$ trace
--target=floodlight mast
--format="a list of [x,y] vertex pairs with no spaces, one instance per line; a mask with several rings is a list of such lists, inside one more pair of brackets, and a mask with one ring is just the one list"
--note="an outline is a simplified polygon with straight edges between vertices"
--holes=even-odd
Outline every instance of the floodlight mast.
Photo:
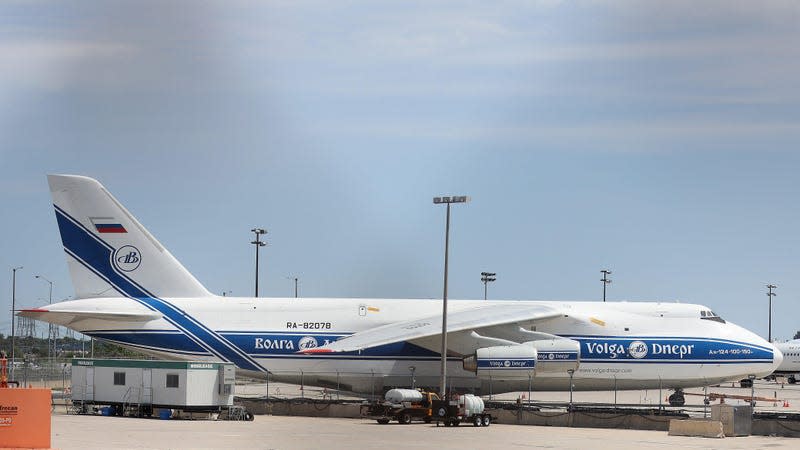
[[612,271],[607,269],[603,269],[602,268],[601,273],[603,273],[603,277],[600,281],[604,282],[603,283],[603,302],[606,302],[606,289],[607,285],[611,283],[613,281],[607,277],[612,273]]
[[484,300],[487,300],[488,296],[488,288],[487,286],[489,282],[493,282],[496,281],[496,273],[488,272],[481,272],[481,280],[484,284]]
[[250,230],[255,234],[256,238],[250,243],[255,245],[255,297],[259,297],[259,248],[265,246],[266,242],[260,240],[260,236],[267,233],[267,230],[259,228],[255,228]]
[[443,306],[442,307],[442,331],[441,354],[440,387],[440,394],[442,399],[446,398],[446,372],[447,350],[447,304],[448,282],[448,262],[449,240],[450,214],[450,205],[453,203],[466,203],[471,199],[467,196],[445,196],[441,197],[433,197],[433,204],[446,204],[447,208],[446,213],[445,253],[444,266]]
[[768,335],[768,342],[772,342],[771,334],[772,316],[772,297],[776,296],[776,293],[772,292],[778,286],[771,284],[765,286],[769,289],[767,294],[769,301],[769,312]]
[[15,345],[15,316],[16,284],[16,271],[23,269],[23,266],[19,266],[12,268],[12,297],[11,320],[12,339],[11,352],[11,379],[14,380]]

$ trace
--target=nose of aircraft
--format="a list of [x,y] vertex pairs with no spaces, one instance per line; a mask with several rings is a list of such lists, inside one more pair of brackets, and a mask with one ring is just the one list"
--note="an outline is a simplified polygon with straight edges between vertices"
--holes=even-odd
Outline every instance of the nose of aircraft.
[[773,355],[773,371],[777,370],[781,365],[783,361],[784,357],[780,349],[779,349],[775,346],[771,344],[769,345],[772,347]]

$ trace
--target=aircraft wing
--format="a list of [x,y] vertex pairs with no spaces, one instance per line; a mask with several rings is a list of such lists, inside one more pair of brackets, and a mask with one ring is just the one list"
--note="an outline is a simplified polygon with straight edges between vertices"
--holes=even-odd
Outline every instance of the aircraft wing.
[[[564,315],[564,311],[544,305],[521,302],[519,305],[488,305],[460,311],[448,313],[448,319],[447,330],[448,334],[463,331],[476,331],[504,325],[515,325],[509,328],[519,329],[519,324],[525,324],[555,318]],[[321,353],[357,351],[398,342],[411,341],[440,335],[442,327],[440,314],[386,325],[359,332],[323,346],[302,351],[301,353]]]
[[54,311],[40,308],[34,309],[20,310],[17,315],[23,317],[27,317],[52,323],[65,326],[84,320],[105,320],[123,322],[145,322],[160,319],[162,314],[155,312],[96,311],[88,310],[61,310]]

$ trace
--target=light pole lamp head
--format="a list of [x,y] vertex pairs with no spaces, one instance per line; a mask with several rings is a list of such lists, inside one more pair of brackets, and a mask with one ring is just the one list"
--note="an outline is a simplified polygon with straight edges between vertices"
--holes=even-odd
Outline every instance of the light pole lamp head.
[[267,233],[267,230],[260,228],[255,228],[250,231],[258,235],[265,234]]
[[470,196],[443,196],[441,197],[433,197],[433,204],[452,203],[466,203],[470,201]]

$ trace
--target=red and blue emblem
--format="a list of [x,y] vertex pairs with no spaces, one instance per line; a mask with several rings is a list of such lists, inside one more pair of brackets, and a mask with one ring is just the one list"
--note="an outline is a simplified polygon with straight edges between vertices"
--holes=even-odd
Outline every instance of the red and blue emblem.
[[92,217],[90,219],[98,233],[127,233],[127,231],[122,224],[117,221],[111,217]]

